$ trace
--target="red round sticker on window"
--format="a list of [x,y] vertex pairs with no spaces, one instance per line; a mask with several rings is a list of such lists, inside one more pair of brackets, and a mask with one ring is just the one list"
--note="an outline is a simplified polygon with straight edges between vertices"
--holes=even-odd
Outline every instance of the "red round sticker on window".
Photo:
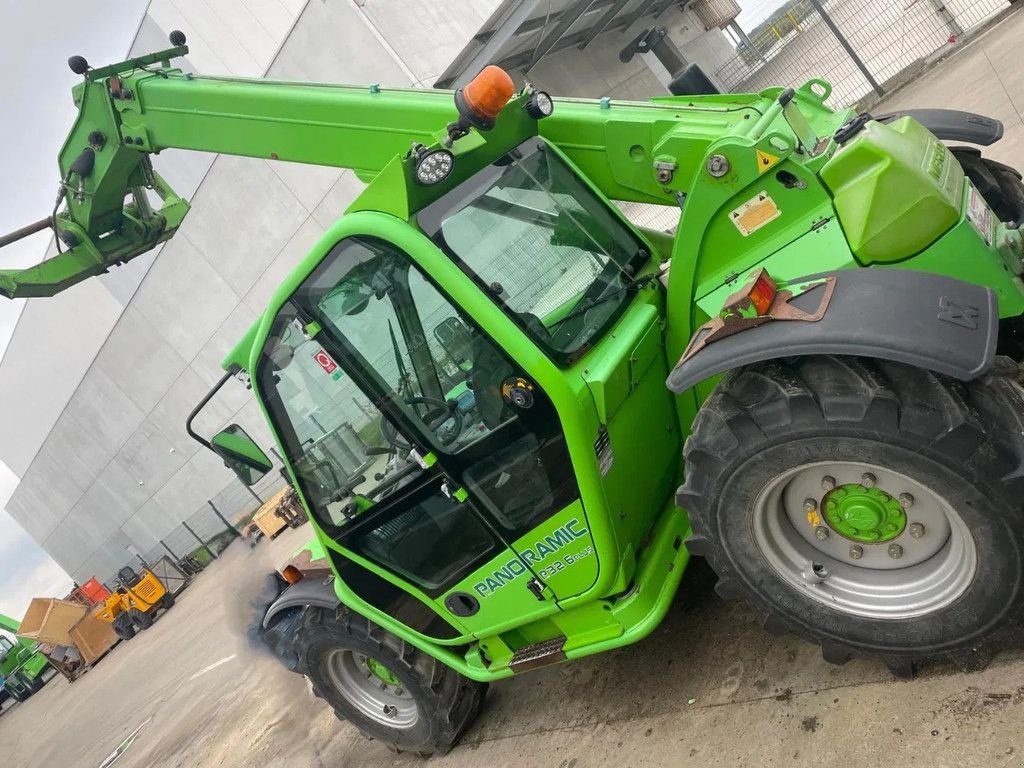
[[332,374],[337,370],[338,366],[331,356],[325,350],[321,349],[314,354],[314,359],[327,374]]

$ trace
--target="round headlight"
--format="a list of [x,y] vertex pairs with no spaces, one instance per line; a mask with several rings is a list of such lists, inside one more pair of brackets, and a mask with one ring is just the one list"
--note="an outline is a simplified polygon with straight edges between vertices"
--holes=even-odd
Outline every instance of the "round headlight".
[[439,148],[422,154],[416,161],[415,172],[417,182],[426,186],[432,186],[442,182],[450,175],[454,167],[454,156],[448,149]]
[[549,116],[553,113],[554,107],[553,101],[549,94],[543,91],[535,91],[529,98],[526,104],[526,109],[531,118],[537,119],[541,119]]

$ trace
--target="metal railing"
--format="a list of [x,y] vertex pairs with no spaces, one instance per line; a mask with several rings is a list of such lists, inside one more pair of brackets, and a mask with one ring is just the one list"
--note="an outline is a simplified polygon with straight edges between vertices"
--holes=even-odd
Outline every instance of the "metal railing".
[[1009,0],[814,0],[792,0],[737,42],[737,54],[714,72],[720,87],[729,92],[756,92],[775,85],[799,86],[815,76],[828,80],[834,88],[829,102],[835,107],[851,105],[873,91],[882,96],[889,81],[919,61],[962,43],[965,35],[1010,6]]

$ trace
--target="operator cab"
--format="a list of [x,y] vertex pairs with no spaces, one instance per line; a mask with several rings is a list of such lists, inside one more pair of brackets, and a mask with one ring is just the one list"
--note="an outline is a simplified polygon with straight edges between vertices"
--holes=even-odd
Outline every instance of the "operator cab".
[[[591,189],[556,148],[536,136],[535,127],[515,142],[474,158],[476,171],[423,194],[407,176],[411,213],[404,219],[354,205],[275,295],[267,316],[246,338],[247,350],[224,361],[247,369],[287,463],[349,597],[398,620],[425,637],[454,643],[490,635],[511,614],[521,620],[557,612],[558,602],[584,593],[598,581],[599,561],[560,410],[585,408],[590,396],[580,374],[566,374],[619,322],[641,287],[654,283],[649,247],[608,202]],[[213,439],[212,446],[251,485],[264,461],[235,439],[248,436],[235,425]],[[592,436],[578,442],[595,470],[607,447]],[[470,161],[463,155],[455,165],[464,171]]]

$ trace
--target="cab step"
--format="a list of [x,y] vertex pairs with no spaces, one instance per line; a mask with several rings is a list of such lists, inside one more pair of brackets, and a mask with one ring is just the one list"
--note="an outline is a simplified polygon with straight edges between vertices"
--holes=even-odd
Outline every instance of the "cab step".
[[563,649],[566,641],[566,636],[561,636],[525,646],[517,650],[507,667],[515,673],[519,673],[564,661],[566,657]]

